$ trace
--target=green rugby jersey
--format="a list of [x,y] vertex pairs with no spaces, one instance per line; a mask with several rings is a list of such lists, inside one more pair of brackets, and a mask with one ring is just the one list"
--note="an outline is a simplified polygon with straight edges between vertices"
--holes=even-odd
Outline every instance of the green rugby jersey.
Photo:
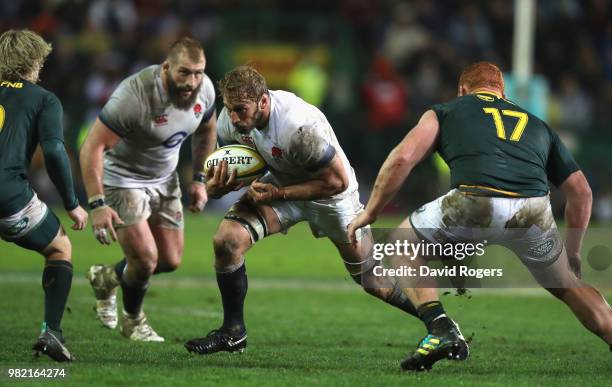
[[540,119],[509,101],[486,91],[457,98],[447,103],[435,105],[431,108],[437,116],[441,131],[436,149],[451,169],[451,188],[458,188],[468,193],[490,196],[533,197],[547,195],[549,191],[548,180],[558,187],[571,173],[580,169],[577,164],[557,135]]
[[62,105],[54,94],[37,85],[24,80],[12,81],[0,80],[0,217],[5,217],[16,213],[26,206],[33,196],[33,191],[27,179],[28,169],[36,147],[40,142],[45,158],[45,162],[48,173],[59,192],[68,211],[78,207],[78,201],[76,197],[70,168],[63,141]]

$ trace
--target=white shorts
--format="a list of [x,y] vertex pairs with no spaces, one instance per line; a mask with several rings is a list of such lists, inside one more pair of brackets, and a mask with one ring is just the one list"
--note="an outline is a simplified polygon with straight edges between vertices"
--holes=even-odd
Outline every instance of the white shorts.
[[[309,225],[314,236],[318,238],[323,237],[327,237],[335,242],[342,243],[349,243],[347,235],[347,230],[348,226],[357,215],[365,208],[359,199],[359,192],[356,190],[347,194],[340,198],[334,198],[312,201],[274,201],[268,204],[274,211],[277,216],[281,226],[281,232],[286,233],[294,225],[302,221],[308,221]],[[279,185],[275,178],[270,174],[266,174],[260,181],[265,183],[269,183]],[[362,229],[369,229],[369,226],[357,231],[357,239],[361,239],[363,234]],[[253,242],[258,240],[252,237]]]
[[25,207],[18,212],[5,218],[0,218],[0,237],[8,241],[12,241],[20,239],[29,233],[39,225],[45,218],[49,210],[46,204],[39,199],[35,192],[34,195]]
[[410,219],[411,224],[419,236],[429,242],[448,243],[472,241],[479,242],[486,241],[487,245],[496,244],[505,246],[517,254],[523,262],[529,265],[549,265],[557,259],[563,248],[563,244],[556,225],[548,196],[523,198],[485,197],[466,194],[454,188],[445,195],[421,207],[411,214]]
[[177,229],[183,229],[183,207],[181,201],[181,192],[178,177],[175,173],[171,179],[167,182],[144,188],[127,188],[108,186],[104,186],[106,201],[109,206],[115,210],[124,223],[121,225],[116,225],[115,228],[125,227],[139,223],[146,220],[166,228]]

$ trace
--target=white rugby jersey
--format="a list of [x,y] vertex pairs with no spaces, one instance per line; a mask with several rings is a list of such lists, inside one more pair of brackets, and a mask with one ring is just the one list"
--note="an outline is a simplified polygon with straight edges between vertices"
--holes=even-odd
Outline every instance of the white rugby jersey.
[[205,75],[198,95],[192,107],[186,110],[178,109],[171,104],[160,77],[161,65],[153,65],[123,80],[114,92],[100,113],[99,119],[122,139],[116,146],[104,153],[104,185],[128,188],[142,188],[162,183],[170,179],[178,163],[180,146],[185,138],[193,133],[202,121],[207,122],[215,111],[215,93],[212,81]]
[[284,186],[295,184],[310,180],[338,154],[342,160],[349,179],[349,187],[343,192],[332,198],[342,198],[357,190],[358,186],[354,171],[340,146],[333,130],[323,113],[317,108],[292,93],[277,90],[270,92],[270,115],[267,127],[261,129],[255,128],[248,134],[243,134],[234,128],[226,108],[221,111],[217,124],[217,132],[220,145],[239,143],[256,148],[268,165],[270,172]]

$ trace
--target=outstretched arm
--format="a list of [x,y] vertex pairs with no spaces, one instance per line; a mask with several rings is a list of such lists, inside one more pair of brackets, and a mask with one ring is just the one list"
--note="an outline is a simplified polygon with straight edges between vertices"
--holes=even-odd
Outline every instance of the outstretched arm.
[[400,188],[414,167],[429,154],[434,150],[439,134],[439,125],[437,117],[433,110],[428,110],[422,116],[417,124],[391,152],[385,161],[379,172],[371,195],[365,210],[355,218],[349,227],[349,240],[355,241],[355,230],[374,222],[379,214]]
[[107,126],[100,119],[96,119],[82,147],[80,154],[81,169],[84,183],[88,197],[88,201],[102,200],[92,212],[92,226],[96,237],[101,244],[110,244],[106,230],[110,231],[110,235],[113,240],[117,240],[117,236],[112,223],[119,224],[123,222],[114,210],[105,204],[102,178],[103,174],[103,157],[104,151],[113,147],[119,142],[120,137]]

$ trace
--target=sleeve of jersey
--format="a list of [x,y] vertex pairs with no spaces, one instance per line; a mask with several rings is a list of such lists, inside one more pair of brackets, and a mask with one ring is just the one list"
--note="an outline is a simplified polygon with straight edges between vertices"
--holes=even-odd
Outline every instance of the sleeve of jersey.
[[316,126],[305,126],[299,128],[291,137],[289,153],[293,160],[306,171],[312,173],[316,172],[329,165],[336,153],[336,149],[324,135],[324,133]]
[[123,81],[114,92],[103,108],[99,115],[99,119],[103,123],[120,137],[124,137],[138,121],[139,114],[141,109],[140,102],[137,96],[130,86],[129,82]]
[[239,142],[232,138],[231,134],[232,130],[232,124],[230,123],[227,111],[224,107],[219,116],[217,123],[217,136],[218,146],[220,147],[233,144],[237,144]]
[[580,168],[573,157],[564,145],[556,133],[552,132],[553,140],[551,146],[551,150],[547,162],[547,175],[550,181],[557,187],[563,183],[572,173],[579,170]]
[[448,109],[447,104],[441,103],[443,104],[437,104],[430,107],[431,110],[433,110],[437,117],[439,124],[441,125],[445,117],[446,113]]
[[60,194],[65,208],[69,211],[72,210],[78,206],[78,200],[76,196],[70,165],[63,140],[62,109],[61,104],[55,95],[49,95],[45,100],[45,104],[39,117],[38,126],[39,140],[44,156],[46,169],[50,178]]
[[215,111],[215,93],[214,86],[210,78],[206,77],[203,82],[202,88],[204,89],[204,92],[208,101],[211,101],[210,106],[205,110],[202,120],[203,124],[204,123],[208,122],[213,115]]

